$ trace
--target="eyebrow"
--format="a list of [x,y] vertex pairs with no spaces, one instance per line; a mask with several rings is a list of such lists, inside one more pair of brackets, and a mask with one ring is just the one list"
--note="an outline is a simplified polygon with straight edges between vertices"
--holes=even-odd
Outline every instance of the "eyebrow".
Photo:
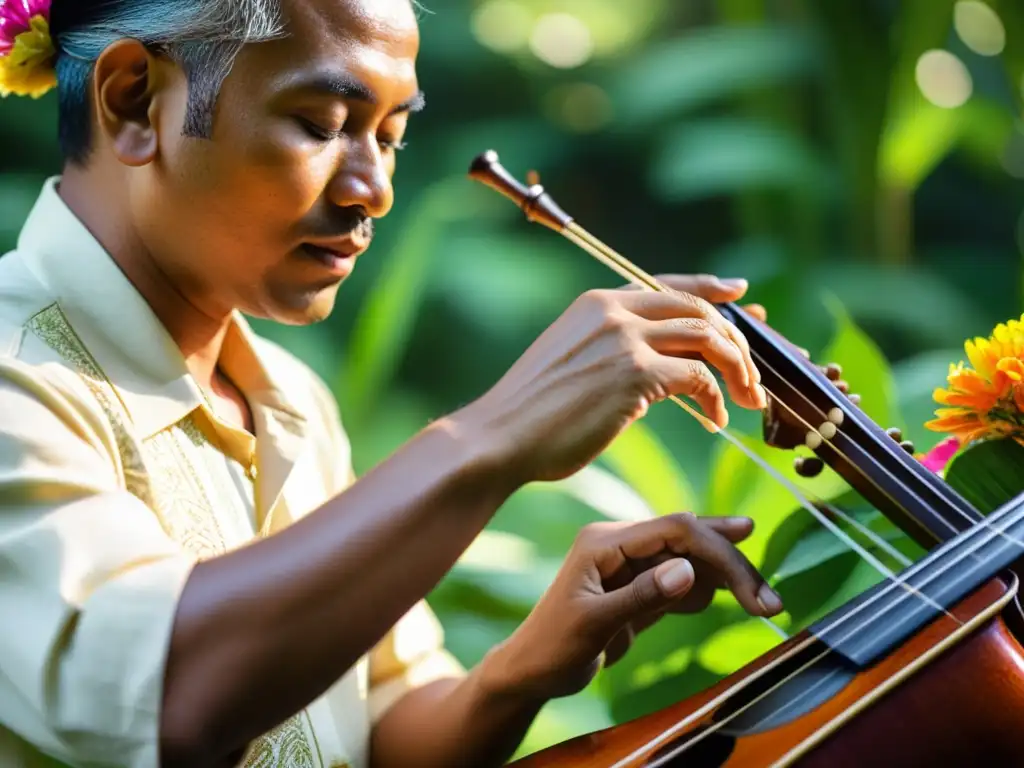
[[[316,92],[349,100],[363,101],[372,105],[377,103],[377,99],[370,88],[361,81],[353,76],[342,73],[320,73],[301,81],[294,86],[295,90]],[[419,112],[425,108],[425,97],[422,90],[418,90],[414,96],[390,110],[390,115],[406,112]]]

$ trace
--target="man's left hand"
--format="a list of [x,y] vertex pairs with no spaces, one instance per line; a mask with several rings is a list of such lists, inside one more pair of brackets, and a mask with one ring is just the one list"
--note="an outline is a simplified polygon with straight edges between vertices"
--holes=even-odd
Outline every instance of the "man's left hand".
[[614,664],[627,651],[635,634],[669,613],[696,613],[708,607],[717,589],[728,588],[750,615],[771,616],[782,611],[782,601],[735,545],[749,536],[754,526],[750,519],[739,517],[697,517],[687,512],[636,523],[600,523],[583,528],[557,577],[524,623],[505,643],[492,651],[488,663],[501,680],[500,688],[529,698],[548,699],[574,694],[586,686],[602,665]]

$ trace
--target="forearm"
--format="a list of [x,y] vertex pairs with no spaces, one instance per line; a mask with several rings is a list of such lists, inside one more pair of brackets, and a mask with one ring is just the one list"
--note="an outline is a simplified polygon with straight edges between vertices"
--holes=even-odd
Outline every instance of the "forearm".
[[438,768],[442,766],[465,765],[487,768],[503,766],[516,751],[544,702],[524,696],[494,682],[487,669],[490,657],[467,676],[459,680],[443,680],[415,690],[407,694],[388,710],[372,732],[371,768]]
[[314,700],[379,641],[397,620],[436,585],[515,487],[492,470],[490,446],[479,447],[478,436],[461,433],[462,421],[437,422],[341,495],[281,533],[197,566],[182,595],[170,644],[162,721],[163,765],[213,766]]

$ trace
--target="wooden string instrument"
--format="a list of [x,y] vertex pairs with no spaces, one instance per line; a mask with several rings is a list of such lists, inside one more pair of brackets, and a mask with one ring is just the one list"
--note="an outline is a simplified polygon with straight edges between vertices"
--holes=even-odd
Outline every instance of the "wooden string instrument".
[[[832,380],[781,336],[733,304],[721,304],[716,308],[745,335],[770,400],[765,439],[786,448],[803,442],[865,499],[929,551],[926,557],[896,573],[712,687],[661,711],[557,745],[516,762],[523,768],[571,767],[632,768],[663,766],[913,766],[1024,765],[1024,620],[1018,600],[1018,571],[1024,548],[1024,492],[986,517],[916,459],[836,388]],[[538,183],[522,184],[502,166],[494,150],[474,158],[468,175],[516,203],[528,219],[561,234],[631,282],[649,290],[670,290],[579,226]],[[704,418],[681,400],[672,399],[697,418]]]

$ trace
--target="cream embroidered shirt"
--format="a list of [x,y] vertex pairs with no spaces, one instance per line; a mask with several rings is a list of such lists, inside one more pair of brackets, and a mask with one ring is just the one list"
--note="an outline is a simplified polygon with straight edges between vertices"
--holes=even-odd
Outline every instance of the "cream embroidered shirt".
[[[331,394],[314,373],[289,353],[255,334],[238,315],[223,349],[222,369],[246,395],[255,418],[256,438],[216,417],[166,331],[117,266],[57,195],[57,178],[47,182],[13,252],[0,258],[0,764],[6,768],[96,764],[157,767],[161,682],[176,603],[194,564],[280,530],[343,490],[351,480],[350,447]],[[376,648],[316,702],[251,745],[242,765],[263,768],[363,768],[371,724],[408,689],[463,670],[443,646],[441,627],[424,602],[408,613]]]

